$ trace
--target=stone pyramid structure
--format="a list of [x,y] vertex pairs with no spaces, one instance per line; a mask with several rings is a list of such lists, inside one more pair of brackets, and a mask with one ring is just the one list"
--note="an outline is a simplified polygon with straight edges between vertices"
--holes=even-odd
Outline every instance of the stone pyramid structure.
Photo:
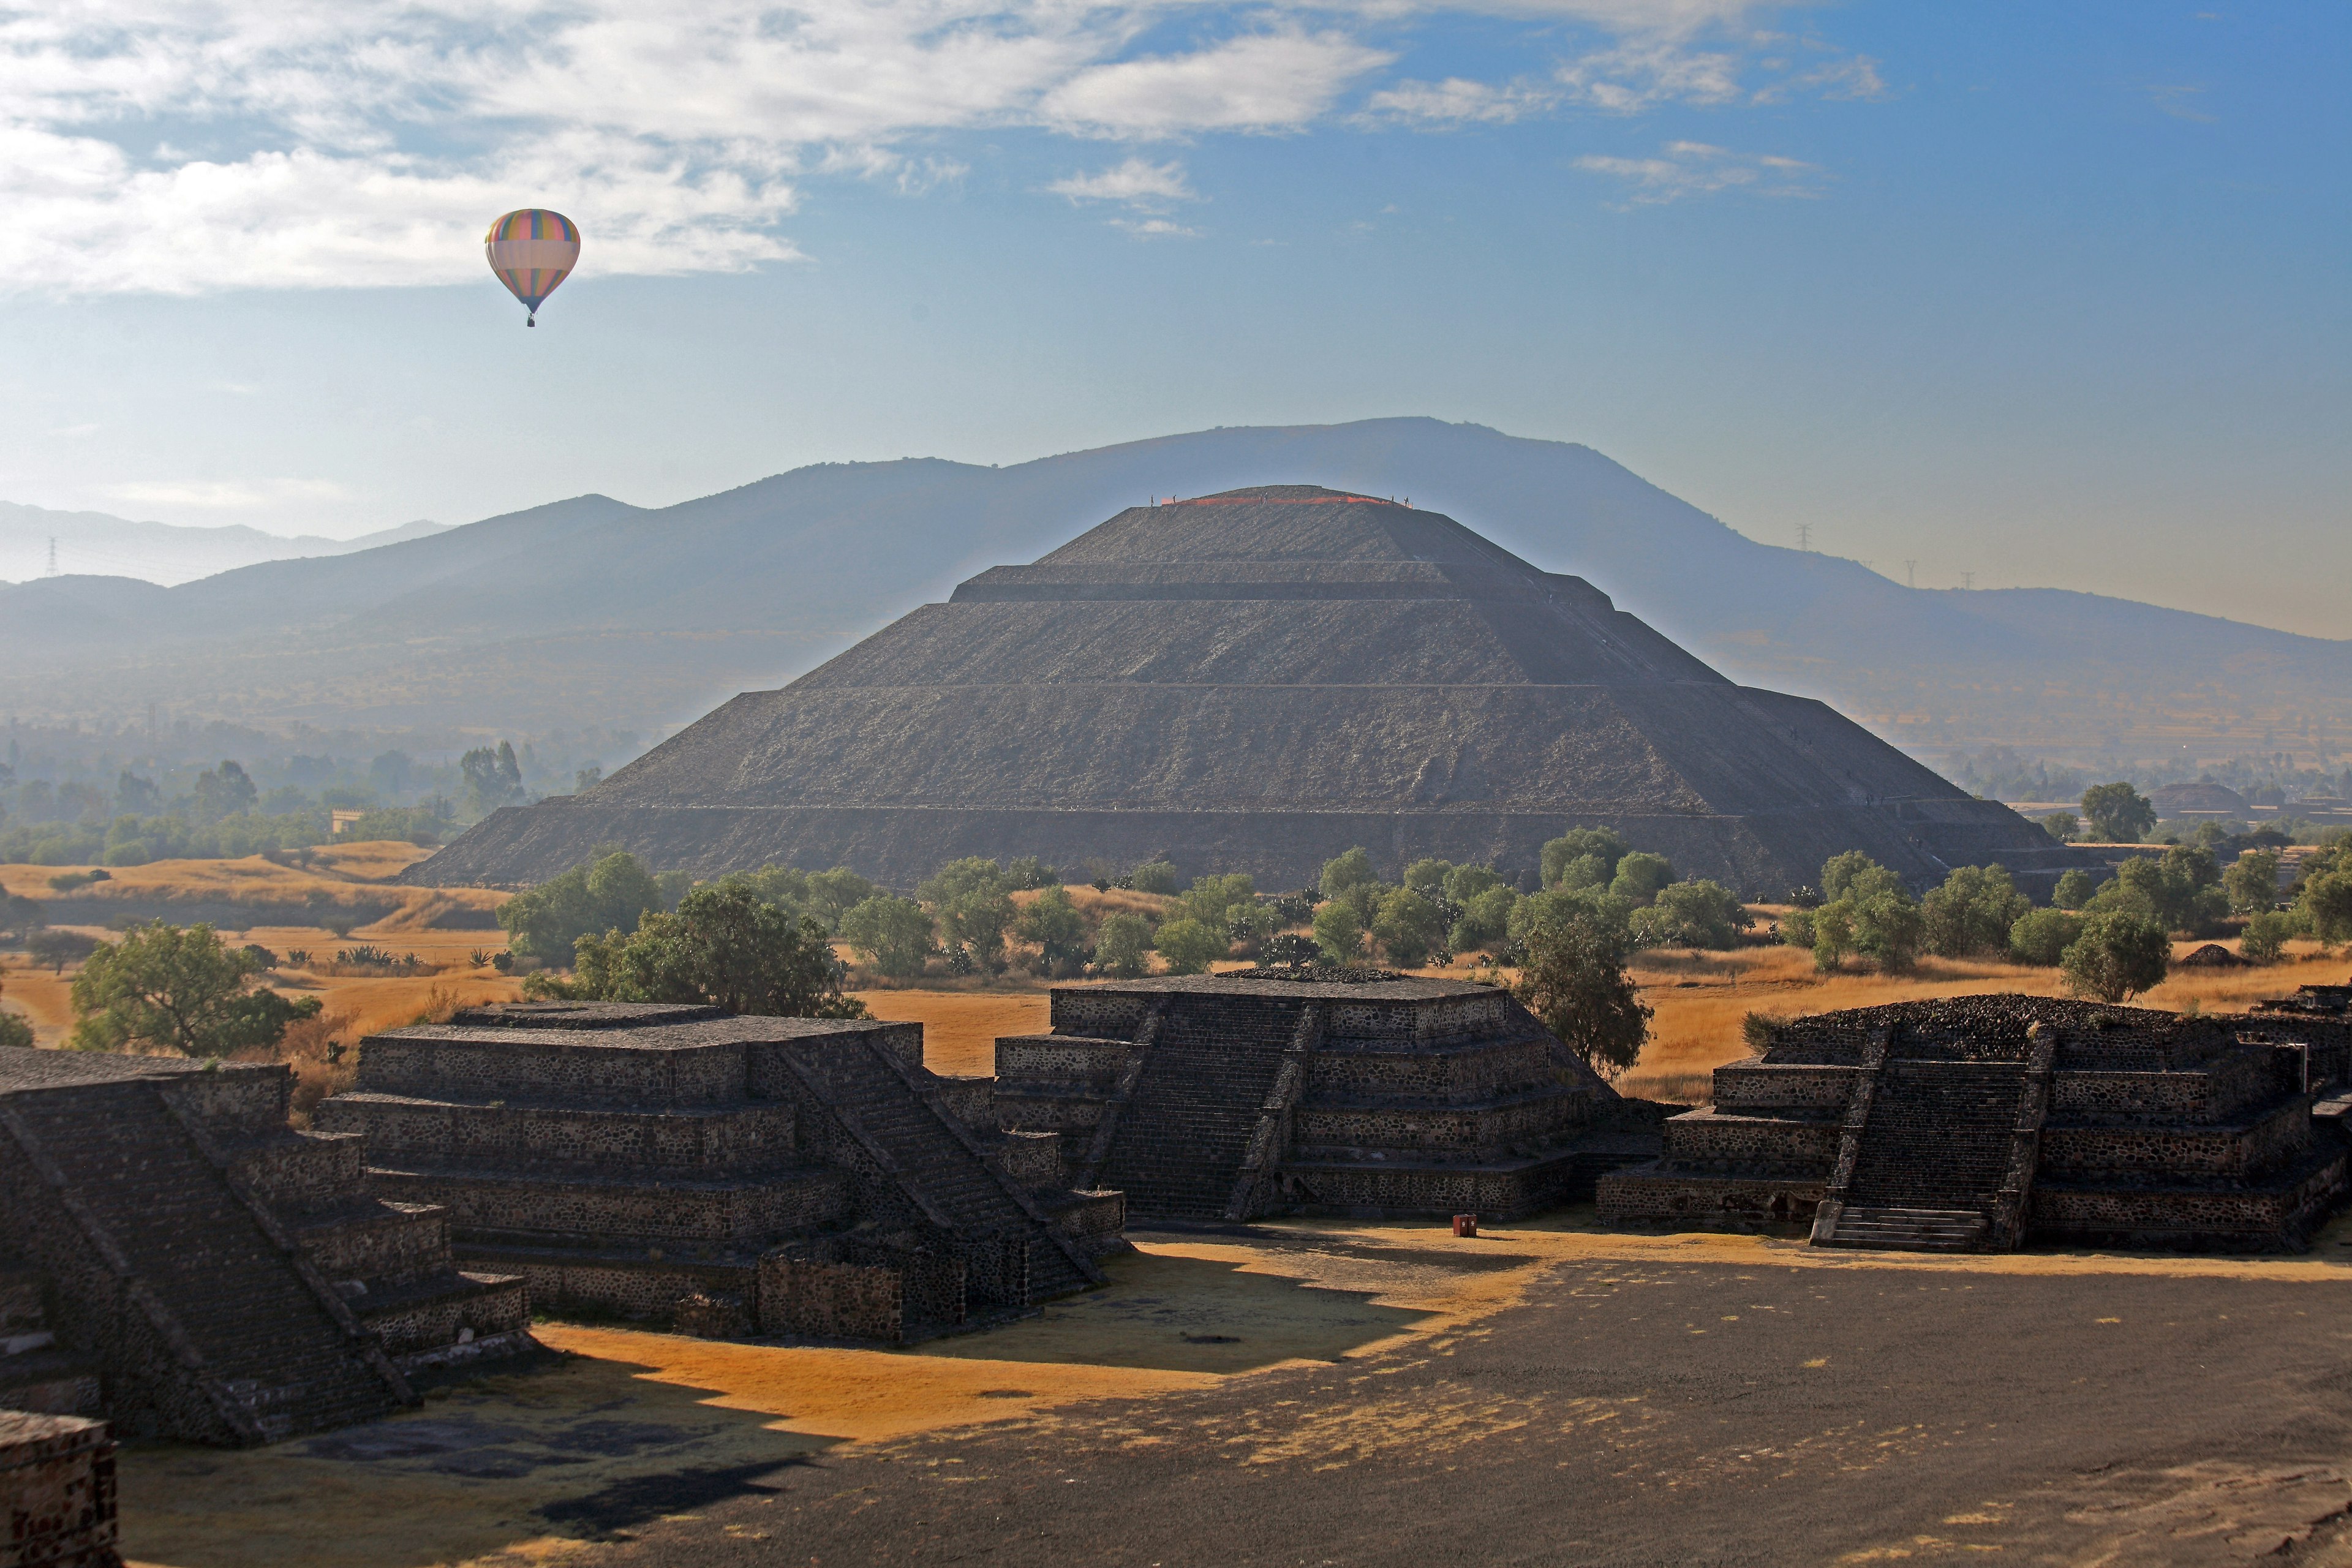
[[1541,572],[1449,518],[1383,499],[1278,485],[1127,510],[1032,564],[985,571],[782,689],[741,695],[584,794],[499,812],[409,874],[424,884],[529,885],[616,843],[659,867],[712,873],[779,860],[814,868],[840,864],[905,889],[952,857],[1036,855],[1061,868],[1171,857],[1184,872],[1247,871],[1264,886],[1302,886],[1328,857],[1364,845],[1390,873],[1420,856],[1492,863],[1532,887],[1541,843],[1572,826],[1605,824],[1681,868],[1762,897],[1812,881],[1828,857],[1853,847],[1919,881],[1958,864],[2000,861],[2030,885],[2078,860],[2004,806],[1975,800],[1820,702],[1736,686],[1578,578]]

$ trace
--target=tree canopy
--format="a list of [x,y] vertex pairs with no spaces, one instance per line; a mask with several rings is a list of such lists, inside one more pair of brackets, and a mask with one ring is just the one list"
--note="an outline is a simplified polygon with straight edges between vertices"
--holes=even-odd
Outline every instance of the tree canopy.
[[1635,1063],[1647,1037],[1652,1010],[1641,1003],[1626,967],[1629,936],[1586,913],[1536,927],[1528,939],[1526,958],[1512,994],[1604,1079],[1619,1077]]
[[2083,793],[2082,803],[2089,834],[2095,841],[2114,843],[2138,843],[2158,820],[2153,804],[2126,781],[2090,786]]
[[790,915],[743,886],[721,884],[695,889],[674,912],[647,912],[634,931],[583,937],[577,943],[575,978],[567,984],[532,975],[525,984],[533,993],[614,1001],[695,1003],[745,1015],[840,1018],[866,1016],[863,1003],[842,994],[843,973],[823,927],[808,917]]
[[518,955],[556,965],[570,963],[579,938],[613,931],[634,931],[644,914],[663,910],[666,901],[656,879],[630,854],[613,849],[501,904],[495,917],[509,933],[510,949]]
[[255,950],[226,945],[208,923],[179,928],[160,921],[131,928],[119,942],[96,945],[73,984],[69,997],[78,1020],[71,1040],[76,1048],[110,1051],[170,1051],[191,1057],[218,1057],[241,1049],[275,1047],[289,1023],[319,1014],[322,1005],[317,998],[290,999],[275,991],[253,986],[264,964]]
[[2063,967],[2068,987],[2076,994],[2116,1004],[2161,984],[2169,970],[2170,946],[2166,928],[2153,918],[2119,909],[2085,915],[2080,936],[2064,951]]

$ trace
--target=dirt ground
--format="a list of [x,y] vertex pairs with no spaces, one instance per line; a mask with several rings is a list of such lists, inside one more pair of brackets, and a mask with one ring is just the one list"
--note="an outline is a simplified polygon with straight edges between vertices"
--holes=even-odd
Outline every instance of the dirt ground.
[[1143,1236],[1106,1287],[1008,1326],[898,1352],[711,1342],[602,1327],[543,1324],[540,1337],[567,1356],[540,1368],[465,1381],[394,1420],[251,1453],[132,1445],[120,1470],[127,1554],[155,1568],[969,1561],[1012,1550],[1037,1563],[1840,1563],[1972,1561],[1990,1552],[2032,1563],[2319,1562],[2352,1497],[2352,1432],[2339,1393],[2352,1379],[2352,1225],[2338,1223],[2306,1258],[2223,1260],[2064,1251],[1958,1258],[1812,1250],[1792,1238],[1601,1233],[1584,1209],[1460,1239],[1433,1226],[1276,1225]]

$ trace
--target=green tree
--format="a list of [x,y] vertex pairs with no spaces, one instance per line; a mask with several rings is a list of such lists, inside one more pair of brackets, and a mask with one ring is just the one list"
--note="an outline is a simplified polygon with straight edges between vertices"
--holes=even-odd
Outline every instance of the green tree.
[[2078,868],[2067,870],[2058,879],[2053,896],[2054,906],[2064,910],[2080,910],[2095,893],[2097,879],[2088,871]]
[[1134,890],[1153,894],[1171,895],[1177,892],[1181,884],[1181,875],[1173,864],[1163,859],[1139,865],[1130,875],[1129,884]]
[[1783,942],[1797,942],[1800,933],[1810,934],[1817,967],[1824,972],[1835,969],[1848,957],[1858,954],[1889,973],[1910,968],[1926,940],[1925,917],[1900,878],[1857,850],[1833,857],[1823,868],[1822,885],[1830,899],[1818,909],[1782,920]]
[[1438,906],[1412,888],[1398,888],[1383,896],[1369,929],[1389,963],[1401,968],[1418,967],[1427,963],[1433,951],[1442,948],[1446,933],[1446,920]]
[[1206,972],[1214,961],[1226,957],[1232,944],[1223,929],[1189,916],[1168,920],[1158,928],[1154,944],[1165,961],[1170,973],[1190,974]]
[[2246,923],[2240,944],[2241,955],[2255,964],[2276,964],[2284,957],[2285,942],[2294,933],[2295,922],[2288,913],[2268,909],[2251,917]]
[[1223,931],[1232,928],[1236,910],[1253,909],[1256,901],[1254,879],[1246,874],[1197,876],[1179,900],[1184,914],[1200,922]]
[[581,938],[577,947],[574,982],[542,987],[561,994],[613,1001],[687,1003],[710,1005],[739,1015],[841,1018],[866,1016],[862,1002],[842,994],[843,973],[823,927],[811,918],[790,914],[741,884],[722,883],[694,889],[674,912],[646,913],[635,932]]
[[2352,868],[2332,870],[2305,880],[2295,900],[2294,912],[2304,930],[2327,948],[2352,939]]
[[1850,850],[1832,857],[1822,867],[1821,889],[1824,903],[1834,902],[1845,897],[1856,878],[1868,877],[1874,878],[1874,885],[1893,875],[1861,850]]
[[2090,911],[2126,912],[2155,921],[2166,930],[2201,933],[2209,931],[2226,911],[2227,901],[2219,886],[2221,877],[2210,852],[2194,846],[2173,846],[2160,860],[2137,858],[2126,861],[2084,908]]
[[1536,929],[1530,935],[1514,996],[1603,1079],[1617,1078],[1637,1062],[1653,1011],[1642,1004],[1625,966],[1628,935],[1585,914]]
[[918,901],[877,892],[845,911],[840,923],[840,934],[863,963],[887,977],[904,979],[920,974],[933,949],[933,917]]
[[1629,924],[1636,946],[1646,948],[1683,947],[1704,950],[1724,950],[1738,946],[1740,933],[1753,925],[1753,919],[1735,893],[1710,879],[1696,879],[1670,885],[1659,890],[1650,907],[1633,910]]
[[2275,849],[2261,849],[2242,854],[2224,872],[2221,884],[2231,912],[2249,916],[2275,910],[2278,900],[2278,872],[2282,858]]
[[320,1012],[318,998],[291,999],[252,984],[263,966],[251,950],[226,946],[208,923],[179,928],[159,921],[132,928],[116,943],[99,943],[85,963],[69,993],[78,1021],[71,1039],[75,1048],[110,1051],[174,1051],[185,1056],[222,1056],[239,1049],[275,1047],[289,1024]]
[[2155,825],[2158,817],[2153,804],[2126,781],[2091,786],[2083,794],[2082,804],[2091,837],[2096,841],[2113,843],[2138,843]]
[[235,761],[225,760],[215,768],[201,773],[194,788],[193,812],[198,823],[212,823],[227,816],[251,813],[258,802],[258,790],[246,771]]
[[1998,866],[1954,868],[1944,883],[1928,893],[1922,907],[1926,950],[1942,957],[1958,958],[2002,955],[2009,950],[2011,931],[2032,908],[2030,899],[2017,890],[2007,869]]
[[1344,965],[1356,963],[1360,959],[1363,942],[1363,924],[1353,906],[1343,899],[1335,898],[1318,907],[1312,924],[1315,938],[1330,963]]
[[1457,868],[1442,858],[1425,858],[1409,864],[1401,881],[1402,886],[1425,894],[1433,889],[1441,891],[1444,890],[1447,879]]
[[2039,825],[2051,838],[2061,844],[2072,843],[2080,833],[2082,826],[2081,819],[2075,813],[2060,811],[2042,817]]
[[1035,856],[1025,856],[1012,860],[1006,868],[1005,878],[1013,890],[1034,890],[1061,885],[1061,878],[1056,869]]
[[1574,828],[1543,845],[1540,851],[1541,881],[1545,889],[1562,885],[1564,873],[1572,863],[1589,856],[1601,862],[1593,885],[1607,886],[1615,875],[1618,865],[1630,847],[1614,830],[1604,827]]
[[30,1021],[22,1014],[0,1008],[0,1047],[33,1047],[36,1043],[36,1035]]
[[1146,973],[1153,936],[1151,923],[1140,915],[1129,912],[1118,912],[1103,918],[1096,933],[1095,964],[1101,973],[1117,978],[1135,978]]
[[2161,984],[2169,970],[2170,944],[2166,928],[2154,919],[2131,911],[2111,910],[2086,915],[2081,935],[2063,952],[2062,965],[2070,992],[2116,1004]]
[[1925,942],[1925,921],[1918,904],[1902,889],[1883,890],[1853,899],[1852,912],[1853,950],[1885,973],[1902,973],[1914,965]]
[[26,939],[26,954],[36,963],[52,968],[54,973],[60,974],[67,964],[86,960],[99,945],[97,940],[79,931],[62,929],[48,928],[36,931]]
[[1463,911],[1447,936],[1451,951],[1461,952],[1496,949],[1507,940],[1512,913],[1520,900],[1515,891],[1498,881],[1480,889],[1465,899],[1456,900]]
[[504,806],[521,803],[525,795],[516,756],[510,742],[502,740],[496,748],[477,748],[465,752],[459,762],[466,786],[468,809],[477,816],[484,816]]
[[1503,878],[1488,865],[1458,865],[1446,873],[1444,882],[1444,890],[1448,898],[1465,910],[1479,897],[1505,886]]
[[610,849],[505,902],[495,916],[509,934],[509,946],[517,955],[556,965],[568,962],[580,937],[614,931],[633,931],[645,913],[662,910],[667,905],[657,880],[631,854]]
[[1508,934],[1514,942],[1529,943],[1538,931],[1549,929],[1563,929],[1577,919],[1591,920],[1630,939],[1631,905],[1622,898],[1598,887],[1570,888],[1562,887],[1517,900],[1508,918]]
[[1378,884],[1379,879],[1367,851],[1360,847],[1353,847],[1325,863],[1320,873],[1319,887],[1325,900],[1339,899],[1356,887]]
[[1014,929],[1019,939],[1037,944],[1047,973],[1058,975],[1075,973],[1088,956],[1085,919],[1064,887],[1055,885],[1045,888],[1024,909]]
[[2043,967],[2056,967],[2061,963],[2064,952],[2080,937],[2083,922],[2079,917],[2057,909],[2031,910],[2012,924],[2007,939],[2011,955],[2020,963]]
[[1646,905],[1675,880],[1674,868],[1665,857],[1641,851],[1632,851],[1622,856],[1608,886],[1611,892],[1634,905]]
[[875,896],[879,889],[874,883],[845,867],[837,867],[808,876],[806,912],[831,931],[838,931],[842,919],[850,909]]

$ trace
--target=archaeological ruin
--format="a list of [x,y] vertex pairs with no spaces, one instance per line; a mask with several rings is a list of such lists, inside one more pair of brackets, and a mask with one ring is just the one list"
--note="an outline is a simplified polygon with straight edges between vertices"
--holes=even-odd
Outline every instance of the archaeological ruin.
[[447,1213],[461,1260],[527,1280],[536,1303],[661,1320],[702,1335],[795,1334],[901,1342],[1013,1312],[1101,1281],[1096,1257],[1123,1246],[1118,1193],[1070,1190],[1049,1141],[1004,1137],[989,1119],[984,1089],[927,1071],[919,1025],[731,1016],[706,1006],[528,1002],[462,1010],[449,1023],[389,1029],[362,1042],[356,1087],[320,1104],[319,1126],[365,1135],[372,1190]]
[[2030,1240],[2203,1250],[2276,1251],[2299,1248],[2347,1194],[2347,1151],[2340,1136],[2314,1123],[2313,1048],[2285,1025],[2003,994],[1906,1003],[1764,1024],[1759,1053],[1715,1070],[1713,1105],[1667,1120],[1660,1159],[1605,1174],[1597,1184],[1601,1219],[1611,1225],[1735,1229],[1809,1223],[1814,1246],[2001,1252]]
[[230,1446],[257,1444],[380,1416],[414,1401],[409,1378],[440,1366],[530,1349],[528,1301],[519,1279],[455,1268],[444,1209],[375,1197],[363,1187],[359,1138],[289,1129],[288,1068],[0,1047],[0,1210],[10,1221],[0,1239],[0,1406],[58,1416],[103,1415],[126,1433]]
[[2063,868],[2098,866],[1996,803],[1976,800],[1820,702],[1734,685],[1577,577],[1539,571],[1449,518],[1390,500],[1305,486],[1272,486],[1127,510],[1032,564],[985,571],[781,689],[741,695],[585,793],[500,811],[404,876],[412,883],[519,886],[543,881],[607,844],[628,848],[654,868],[714,874],[777,861],[813,870],[840,864],[902,889],[956,856],[1038,857],[1064,868],[1171,858],[1183,872],[1248,872],[1264,887],[1301,887],[1327,859],[1360,844],[1391,872],[1421,856],[1491,864],[1532,889],[1541,844],[1574,826],[1605,825],[1680,868],[1759,898],[1811,882],[1831,855],[1856,848],[1916,883],[1940,879],[1951,866],[1996,862],[2044,892]]
[[1503,989],[1472,983],[1366,973],[1265,971],[1053,988],[1049,1034],[999,1038],[987,1093],[994,1121],[1018,1139],[1051,1141],[1072,1185],[1120,1190],[1132,1220],[1240,1221],[1286,1212],[1359,1216],[1519,1215],[1588,1194],[1598,1172],[1654,1152],[1657,1124],[1621,1099]]

